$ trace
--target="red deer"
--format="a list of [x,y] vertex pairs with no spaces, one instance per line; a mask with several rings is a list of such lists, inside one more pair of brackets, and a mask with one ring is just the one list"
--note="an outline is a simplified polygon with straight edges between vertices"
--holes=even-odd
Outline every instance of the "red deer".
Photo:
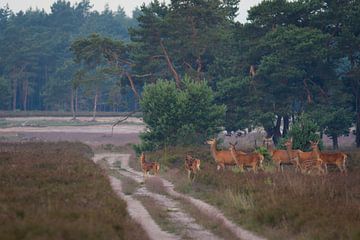
[[216,139],[212,139],[207,141],[207,142],[210,146],[210,149],[211,153],[217,164],[217,170],[221,169],[219,168],[225,169],[225,166],[232,166],[236,165],[236,163],[232,157],[231,152],[228,150],[224,150],[218,151],[217,148],[217,143]]
[[143,152],[140,157],[140,162],[144,177],[145,179],[146,177],[146,176],[152,169],[155,175],[158,174],[158,173],[160,169],[160,164],[156,162],[146,162],[145,158],[145,154]]
[[195,179],[195,175],[197,171],[200,171],[200,163],[201,163],[200,159],[193,158],[192,156],[188,155],[187,155],[185,159],[185,168],[188,172],[188,177],[190,181],[191,179],[191,174],[192,172],[194,176],[193,180]]
[[346,164],[347,156],[345,153],[340,152],[328,153],[320,152],[320,151],[317,144],[314,148],[314,150],[318,152],[325,168],[325,172],[328,173],[327,165],[330,164],[335,165],[339,168],[340,172],[347,174]]
[[235,147],[236,146],[236,142],[235,144],[230,143],[230,151],[232,156],[234,160],[241,170],[243,170],[245,166],[250,166],[254,172],[257,172],[257,168],[258,166],[262,167],[262,163],[264,159],[264,157],[262,154],[254,152],[252,153],[245,153],[241,151],[237,151]]
[[277,171],[283,171],[283,165],[285,164],[289,164],[293,165],[296,163],[297,157],[297,152],[292,152],[298,150],[293,150],[289,151],[288,147],[290,146],[291,149],[292,144],[293,143],[289,141],[285,142],[285,146],[287,146],[287,150],[282,150],[274,149],[272,143],[272,139],[270,138],[265,138],[265,140],[264,141],[267,147],[267,150],[273,161],[277,167]]
[[303,173],[309,171],[313,168],[317,168],[319,173],[324,173],[324,169],[322,168],[323,162],[323,161],[318,150],[318,146],[319,141],[315,142],[310,141],[312,151],[310,152],[304,152],[300,150],[299,149],[298,156],[299,158],[297,162],[298,166],[301,170]]

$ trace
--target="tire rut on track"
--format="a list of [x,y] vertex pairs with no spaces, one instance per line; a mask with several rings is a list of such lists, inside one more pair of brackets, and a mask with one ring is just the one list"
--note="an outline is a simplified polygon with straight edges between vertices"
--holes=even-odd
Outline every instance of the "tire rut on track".
[[[150,197],[154,200],[161,206],[167,209],[172,209],[176,211],[168,211],[171,222],[175,224],[181,231],[180,236],[178,236],[162,231],[160,227],[156,224],[147,211],[141,204],[140,202],[129,196],[123,194],[121,190],[121,181],[113,177],[109,177],[114,190],[121,198],[128,202],[128,211],[133,218],[141,224],[152,239],[181,239],[181,236],[190,236],[194,239],[211,239],[216,240],[220,238],[202,227],[190,216],[181,210],[180,203],[175,199],[182,199],[193,205],[203,213],[210,219],[215,219],[220,222],[231,232],[240,239],[249,240],[259,240],[266,239],[256,235],[251,232],[240,227],[229,220],[223,215],[221,211],[210,205],[202,201],[175,191],[172,183],[160,177],[156,177],[162,181],[167,193],[170,197],[160,194],[155,193],[148,191],[143,185],[133,194]],[[135,170],[129,167],[130,154],[105,153],[103,154],[97,154],[93,157],[95,162],[105,159],[111,168],[126,177],[128,177],[134,180],[138,183],[143,183],[143,178],[142,173]],[[121,168],[113,166],[116,162],[121,162]],[[148,225],[150,221],[152,225]],[[154,227],[156,231],[152,231]]]

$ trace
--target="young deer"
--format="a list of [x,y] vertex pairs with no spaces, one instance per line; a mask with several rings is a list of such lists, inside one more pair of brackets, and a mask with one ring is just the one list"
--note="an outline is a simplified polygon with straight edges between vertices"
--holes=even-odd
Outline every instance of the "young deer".
[[[283,165],[286,164],[290,165],[288,164],[294,165],[296,162],[296,157],[295,157],[297,154],[291,151],[287,150],[282,150],[274,149],[272,143],[272,138],[265,138],[264,141],[266,145],[267,149],[267,150],[273,161],[277,167],[277,171],[283,171]],[[286,142],[286,144],[289,144],[289,142]],[[287,147],[290,146],[292,145],[288,145]]]
[[298,150],[298,156],[299,158],[297,162],[298,166],[301,170],[304,174],[304,172],[308,172],[312,169],[314,168],[318,169],[319,174],[320,173],[324,173],[324,169],[322,168],[323,162],[319,151],[318,150],[318,145],[319,141],[315,142],[311,141],[310,140],[312,152],[304,152],[300,150]]
[[244,167],[249,166],[251,167],[254,172],[257,172],[257,168],[258,166],[262,168],[262,163],[264,159],[264,157],[262,154],[253,152],[254,153],[246,153],[239,151],[236,150],[236,142],[235,144],[229,143],[230,145],[230,151],[233,158],[236,163],[241,170],[244,170]]
[[192,156],[188,155],[187,155],[185,159],[185,168],[188,172],[188,177],[190,181],[191,179],[191,173],[193,173],[194,177],[192,180],[196,179],[195,178],[195,175],[197,171],[200,171],[200,163],[201,163],[200,159],[193,158]]
[[140,157],[140,162],[144,177],[145,179],[147,175],[152,169],[155,175],[158,174],[158,173],[160,169],[160,164],[156,162],[146,162],[145,158],[145,154],[143,152]]
[[216,139],[211,139],[207,141],[207,144],[209,144],[211,153],[217,164],[217,170],[221,169],[219,168],[225,169],[225,166],[232,166],[236,165],[236,163],[232,156],[230,151],[228,150],[224,150],[218,151],[217,148],[217,143]]

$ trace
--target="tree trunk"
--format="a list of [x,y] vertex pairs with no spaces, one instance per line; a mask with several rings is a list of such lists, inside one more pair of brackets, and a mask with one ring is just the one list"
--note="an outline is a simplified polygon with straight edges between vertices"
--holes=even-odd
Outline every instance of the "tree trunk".
[[26,111],[27,111],[27,107],[28,93],[29,84],[28,83],[28,79],[25,79],[23,85],[23,110]]
[[181,86],[181,81],[179,76],[177,72],[174,67],[169,55],[161,39],[160,41],[160,45],[161,47],[166,60],[168,67],[174,78],[176,83],[176,85],[179,89]]
[[360,112],[357,112],[356,117],[356,127],[355,131],[356,137],[356,147],[359,148],[360,146]]
[[15,76],[13,79],[13,103],[12,101],[13,105],[13,111],[16,111],[17,99],[17,80]]
[[140,99],[139,95],[136,89],[132,76],[126,71],[125,72],[125,73],[129,81],[130,85],[131,88],[133,92],[137,99]]
[[72,120],[75,120],[76,119],[75,106],[75,90],[72,86],[71,91],[71,108],[72,116]]
[[96,121],[96,112],[97,106],[98,94],[98,90],[97,88],[95,94],[94,98],[94,102],[93,113],[93,117],[92,121]]
[[333,149],[336,150],[339,148],[338,141],[338,136],[336,135],[332,135],[334,136],[331,136],[333,143]]
[[278,115],[277,118],[276,125],[274,127],[274,131],[273,140],[275,145],[277,145],[281,136],[281,131],[280,131],[282,116]]
[[76,87],[75,90],[75,116],[77,114],[78,110],[78,87]]
[[356,147],[359,148],[360,146],[360,105],[360,98],[359,96],[360,92],[358,91],[354,94],[356,94],[356,112],[356,127],[355,131],[356,139]]
[[284,116],[283,119],[284,123],[283,127],[283,131],[282,136],[284,137],[288,134],[289,128],[289,116]]

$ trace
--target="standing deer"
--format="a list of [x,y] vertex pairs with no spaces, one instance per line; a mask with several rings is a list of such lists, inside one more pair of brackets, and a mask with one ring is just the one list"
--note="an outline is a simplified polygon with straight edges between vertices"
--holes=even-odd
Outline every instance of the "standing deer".
[[218,151],[217,148],[217,143],[216,139],[211,139],[206,142],[210,145],[210,151],[213,157],[217,164],[217,170],[221,169],[219,168],[225,169],[225,166],[232,166],[236,165],[236,163],[232,156],[230,151],[228,150],[224,150]]
[[325,173],[328,173],[327,165],[330,164],[335,165],[339,168],[340,172],[347,174],[346,164],[347,156],[346,154],[341,152],[327,153],[320,152],[320,151],[317,144],[315,147],[314,145],[314,151],[318,151],[316,152],[319,154],[325,168]]
[[314,142],[310,140],[312,151],[308,152],[304,152],[300,150],[299,149],[298,156],[299,158],[297,162],[298,166],[301,170],[303,173],[307,171],[309,171],[313,168],[317,168],[319,173],[324,173],[324,169],[322,168],[323,162],[319,151],[318,150],[318,145],[319,141]]
[[140,162],[144,177],[145,179],[147,175],[152,169],[155,175],[158,174],[158,173],[160,169],[160,164],[157,162],[146,162],[145,158],[145,154],[143,152],[140,157]]
[[201,163],[200,159],[193,158],[192,156],[188,155],[187,155],[185,159],[185,168],[188,172],[188,177],[190,181],[191,179],[191,173],[193,173],[194,177],[192,180],[196,179],[195,178],[195,175],[197,171],[200,171],[200,163]]
[[262,169],[262,163],[264,159],[264,157],[262,154],[254,152],[252,153],[245,153],[241,151],[237,151],[235,146],[236,146],[237,143],[234,144],[230,143],[230,151],[233,158],[233,159],[241,170],[244,170],[244,167],[249,166],[251,167],[254,172],[257,172],[257,168],[259,165]]
[[[296,162],[297,153],[289,149],[285,150],[274,149],[272,143],[272,138],[265,138],[264,141],[266,145],[267,149],[267,150],[273,161],[277,167],[277,171],[283,171],[283,165],[285,164],[289,164],[293,165],[297,163]],[[292,146],[292,142],[287,141],[284,145],[288,147],[287,148]]]

